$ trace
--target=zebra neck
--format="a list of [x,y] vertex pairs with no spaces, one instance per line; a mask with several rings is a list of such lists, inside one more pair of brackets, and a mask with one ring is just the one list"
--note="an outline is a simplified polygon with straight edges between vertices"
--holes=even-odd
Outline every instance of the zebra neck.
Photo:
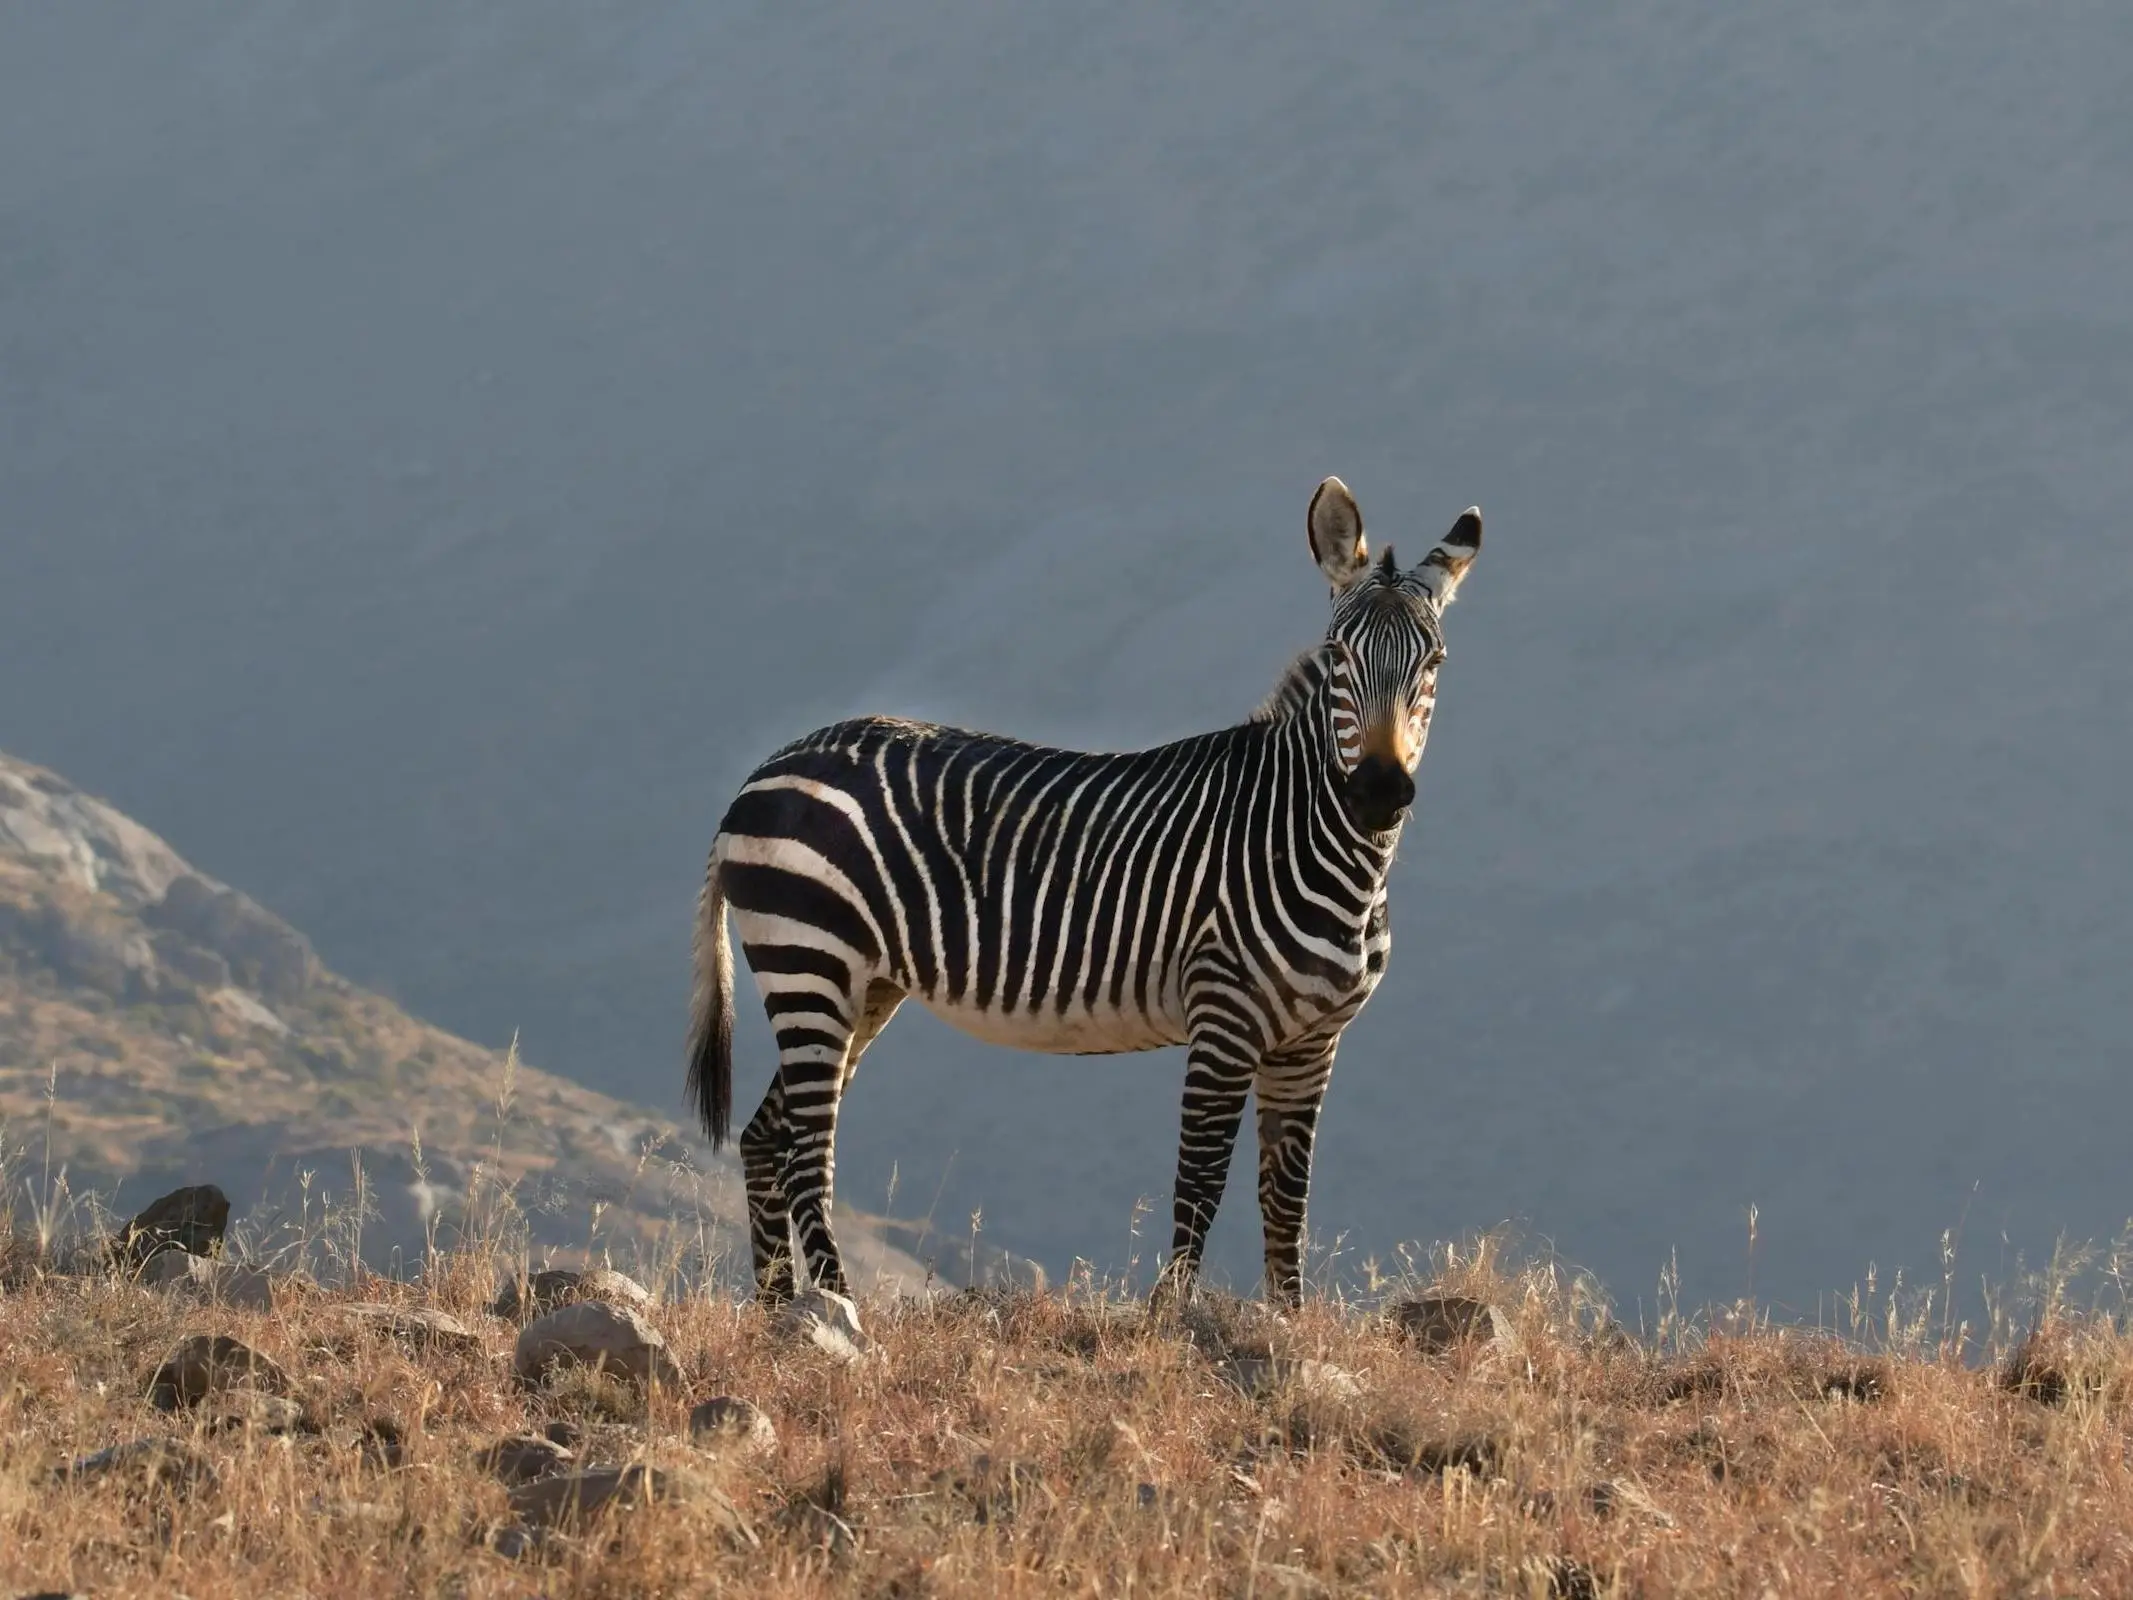
[[1341,771],[1332,735],[1330,674],[1325,650],[1315,650],[1294,664],[1264,711],[1277,712],[1265,718],[1284,758],[1280,764],[1301,788],[1299,813],[1307,818],[1315,854],[1374,901],[1384,884],[1402,831],[1398,826],[1386,834],[1370,834],[1357,827],[1341,795]]

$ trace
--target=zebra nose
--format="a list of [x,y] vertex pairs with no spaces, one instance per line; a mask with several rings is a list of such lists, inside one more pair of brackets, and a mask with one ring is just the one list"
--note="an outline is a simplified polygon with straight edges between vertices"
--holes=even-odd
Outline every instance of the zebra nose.
[[1370,831],[1381,832],[1390,829],[1411,804],[1416,792],[1412,776],[1400,764],[1372,754],[1363,758],[1350,775],[1346,788],[1348,806],[1357,823]]

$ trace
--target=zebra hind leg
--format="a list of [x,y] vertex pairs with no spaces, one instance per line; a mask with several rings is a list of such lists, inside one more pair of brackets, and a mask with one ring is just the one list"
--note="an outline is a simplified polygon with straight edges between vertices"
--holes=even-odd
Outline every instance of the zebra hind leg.
[[815,1287],[842,1295],[850,1292],[831,1222],[834,1188],[836,1122],[841,1096],[854,1077],[860,1057],[903,1000],[905,992],[885,980],[870,980],[848,1013],[856,1018],[850,1023],[835,1022],[819,1009],[773,1021],[780,1045],[779,1090],[783,1096],[787,1131],[781,1180],[799,1247]]
[[776,1078],[739,1138],[748,1210],[751,1247],[758,1299],[766,1307],[789,1302],[796,1289],[789,1209],[781,1175],[788,1138],[782,1080]]

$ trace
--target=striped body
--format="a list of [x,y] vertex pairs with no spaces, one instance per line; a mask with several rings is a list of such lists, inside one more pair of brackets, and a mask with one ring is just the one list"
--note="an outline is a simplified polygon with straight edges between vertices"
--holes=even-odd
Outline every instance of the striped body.
[[[1312,1137],[1338,1037],[1383,976],[1390,947],[1385,886],[1433,701],[1442,582],[1396,571],[1388,558],[1382,570],[1343,587],[1326,643],[1299,659],[1260,714],[1237,726],[1132,754],[1064,751],[944,726],[880,718],[837,723],[785,747],[752,773],[724,817],[711,854],[702,916],[692,1080],[716,1140],[729,1113],[730,997],[727,908],[778,1040],[779,1074],[741,1137],[759,1290],[773,1300],[794,1289],[792,1235],[818,1284],[844,1287],[829,1219],[837,1106],[867,1045],[907,996],[979,1039],[1047,1053],[1092,1055],[1188,1045],[1171,1279],[1182,1286],[1195,1274],[1248,1093],[1257,1092],[1270,1294],[1295,1299]],[[1389,735],[1372,678],[1398,678]],[[1397,760],[1365,750],[1373,737],[1401,740]]]

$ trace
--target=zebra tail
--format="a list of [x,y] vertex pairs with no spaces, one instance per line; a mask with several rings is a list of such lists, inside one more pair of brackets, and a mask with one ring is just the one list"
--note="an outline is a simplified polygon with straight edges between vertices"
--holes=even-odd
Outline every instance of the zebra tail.
[[722,880],[722,850],[714,846],[700,900],[694,943],[694,979],[688,1051],[687,1096],[701,1117],[715,1150],[723,1147],[730,1137],[732,1102],[733,969]]

